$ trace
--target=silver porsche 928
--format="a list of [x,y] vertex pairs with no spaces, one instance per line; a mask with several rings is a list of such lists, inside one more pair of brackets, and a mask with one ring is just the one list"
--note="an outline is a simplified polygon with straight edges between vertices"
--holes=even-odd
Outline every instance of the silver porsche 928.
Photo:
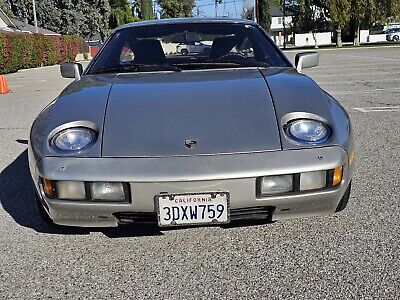
[[[36,191],[39,211],[45,220],[58,225],[103,227],[121,224],[155,222],[160,226],[205,225],[221,224],[242,219],[271,221],[333,213],[345,209],[350,193],[354,156],[352,130],[349,118],[342,106],[311,79],[301,73],[301,69],[318,65],[318,53],[298,53],[295,68],[261,28],[251,21],[219,19],[172,19],[128,24],[116,29],[84,71],[80,64],[71,63],[60,66],[62,76],[76,79],[38,115],[31,128],[29,148],[29,165]],[[211,44],[207,51],[183,55],[178,51],[182,44],[195,43]]]

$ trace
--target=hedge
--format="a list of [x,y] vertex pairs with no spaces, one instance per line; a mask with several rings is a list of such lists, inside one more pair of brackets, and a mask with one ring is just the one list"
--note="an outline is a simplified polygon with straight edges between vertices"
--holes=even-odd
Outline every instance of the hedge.
[[2,34],[0,36],[0,74],[4,74],[18,71],[20,69],[30,68],[57,64],[69,61],[74,61],[77,54],[80,43],[79,37],[75,36],[46,36],[39,34],[20,34],[12,33]]

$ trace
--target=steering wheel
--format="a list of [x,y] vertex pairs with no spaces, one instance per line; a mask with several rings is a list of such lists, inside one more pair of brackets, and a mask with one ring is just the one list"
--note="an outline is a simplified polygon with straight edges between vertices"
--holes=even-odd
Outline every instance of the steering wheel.
[[227,59],[227,60],[232,59],[230,60],[241,59],[239,60],[244,59],[248,58],[244,55],[240,53],[237,53],[231,52],[229,53],[224,55],[219,58],[218,60],[222,60]]

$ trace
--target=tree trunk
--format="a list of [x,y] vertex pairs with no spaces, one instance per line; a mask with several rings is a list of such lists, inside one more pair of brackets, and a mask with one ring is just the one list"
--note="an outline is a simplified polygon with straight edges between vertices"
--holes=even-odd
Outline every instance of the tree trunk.
[[336,46],[340,48],[341,46],[342,48],[342,42],[341,33],[342,31],[341,26],[339,26],[336,31],[337,33],[337,39]]
[[356,47],[360,46],[360,27],[358,24],[355,28],[354,37],[354,46],[358,46]]
[[312,31],[312,36],[315,43],[315,48],[318,49],[318,47],[319,49],[317,40],[316,36],[316,32],[314,31]]

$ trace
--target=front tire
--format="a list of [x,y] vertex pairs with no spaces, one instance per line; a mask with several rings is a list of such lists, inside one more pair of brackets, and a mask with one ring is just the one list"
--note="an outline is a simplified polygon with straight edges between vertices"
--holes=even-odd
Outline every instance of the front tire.
[[394,41],[398,42],[400,39],[400,37],[398,35],[394,35],[396,36],[393,36],[393,41]]
[[181,53],[183,56],[187,56],[189,54],[187,49],[183,49],[182,48]]

